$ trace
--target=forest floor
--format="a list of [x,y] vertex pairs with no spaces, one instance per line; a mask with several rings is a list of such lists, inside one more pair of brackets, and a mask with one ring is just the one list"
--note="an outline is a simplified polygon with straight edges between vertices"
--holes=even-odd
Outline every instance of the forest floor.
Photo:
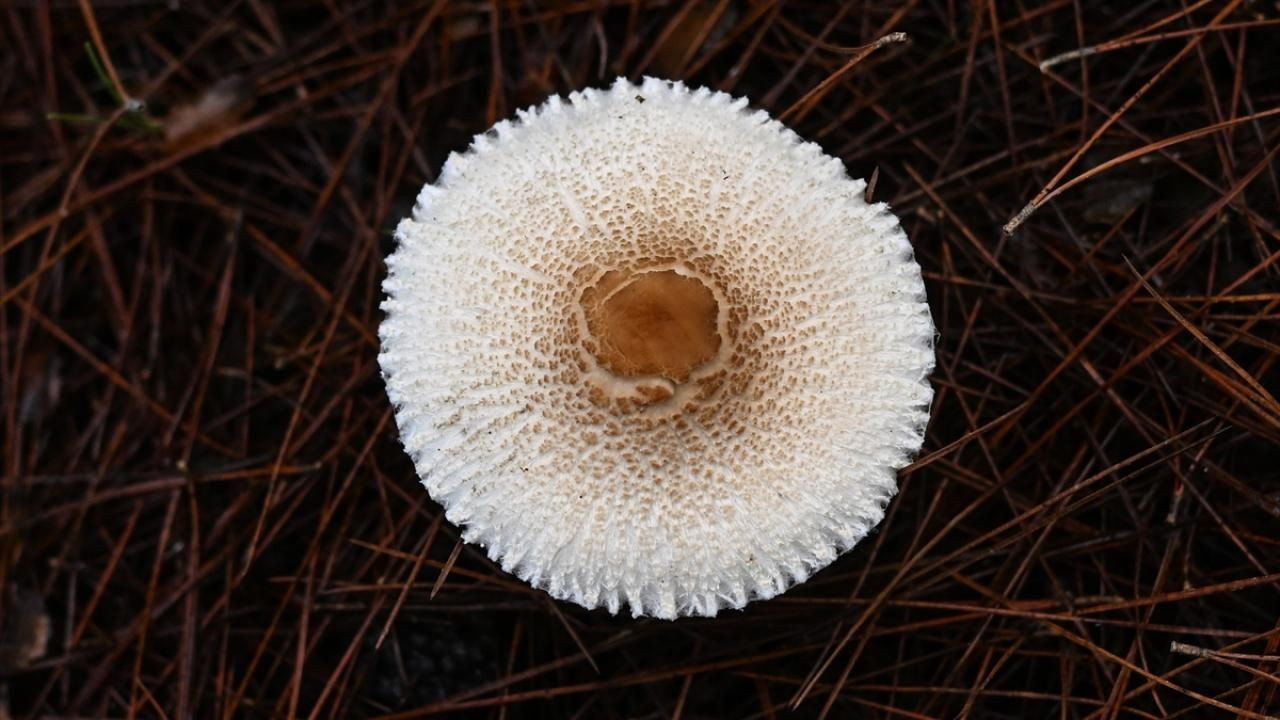
[[[625,2],[621,0],[101,2],[9,0],[0,14],[0,718],[373,717],[614,718],[1269,718],[1280,713],[1280,5],[1262,0],[1099,2],[818,1]],[[712,620],[638,621],[556,602],[502,572],[445,520],[402,451],[377,364],[382,279],[395,225],[448,157],[493,123],[551,95],[650,73],[744,96],[845,162],[901,219],[922,266],[938,332],[934,407],[926,441],[878,531],[801,587]],[[899,31],[907,41],[864,46]]]

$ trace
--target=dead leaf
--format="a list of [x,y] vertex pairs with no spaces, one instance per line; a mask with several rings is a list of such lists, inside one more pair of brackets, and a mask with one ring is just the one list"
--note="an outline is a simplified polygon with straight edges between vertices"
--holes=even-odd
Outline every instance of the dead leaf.
[[171,152],[191,145],[235,125],[251,107],[256,93],[253,82],[241,75],[233,75],[222,79],[208,88],[192,102],[175,107],[163,120],[165,143]]
[[42,597],[33,590],[11,587],[5,600],[2,625],[0,629],[0,673],[9,673],[24,670],[46,653],[51,633],[51,621],[45,610]]

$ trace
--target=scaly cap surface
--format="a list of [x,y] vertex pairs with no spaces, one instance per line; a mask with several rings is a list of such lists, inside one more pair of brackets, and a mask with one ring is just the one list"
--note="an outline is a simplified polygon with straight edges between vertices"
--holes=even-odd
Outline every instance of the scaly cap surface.
[[875,527],[896,488],[896,473],[920,447],[931,395],[932,327],[920,271],[903,231],[884,205],[863,202],[864,182],[848,178],[844,166],[740,98],[652,78],[552,99],[477,137],[467,153],[451,155],[436,183],[423,188],[412,216],[397,227],[398,249],[389,257],[380,360],[402,439],[427,490],[465,534],[503,568],[562,600],[659,617],[706,615],[775,595],[831,562]]

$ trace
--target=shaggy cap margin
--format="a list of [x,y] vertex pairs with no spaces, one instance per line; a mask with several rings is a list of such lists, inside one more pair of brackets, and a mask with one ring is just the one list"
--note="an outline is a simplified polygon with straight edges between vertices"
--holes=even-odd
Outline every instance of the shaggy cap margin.
[[[397,228],[398,249],[389,257],[379,359],[404,446],[429,492],[454,523],[505,570],[560,599],[640,616],[705,616],[777,595],[828,564],[878,525],[896,488],[896,473],[920,449],[932,394],[933,329],[919,267],[899,223],[884,204],[866,204],[863,181],[848,178],[843,164],[739,98],[648,77],[550,100],[476,137],[469,151],[449,157],[436,184],[423,187],[412,215]],[[698,335],[696,354],[635,344],[675,327],[667,345]],[[671,318],[696,305],[701,315],[680,327]],[[614,331],[612,322],[649,323]]]

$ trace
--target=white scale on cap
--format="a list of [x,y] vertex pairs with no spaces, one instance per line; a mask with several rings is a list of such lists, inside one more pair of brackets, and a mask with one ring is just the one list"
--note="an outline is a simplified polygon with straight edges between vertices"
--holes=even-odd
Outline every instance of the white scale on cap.
[[451,156],[436,183],[423,189],[413,215],[397,228],[398,249],[389,258],[380,359],[403,442],[426,488],[468,540],[481,545],[500,566],[556,597],[583,605],[665,618],[704,615],[774,596],[831,562],[876,526],[896,488],[896,473],[920,449],[932,394],[933,330],[921,275],[906,237],[888,208],[863,201],[864,182],[848,178],[843,165],[739,98],[648,78],[554,99],[478,136],[469,151]]

